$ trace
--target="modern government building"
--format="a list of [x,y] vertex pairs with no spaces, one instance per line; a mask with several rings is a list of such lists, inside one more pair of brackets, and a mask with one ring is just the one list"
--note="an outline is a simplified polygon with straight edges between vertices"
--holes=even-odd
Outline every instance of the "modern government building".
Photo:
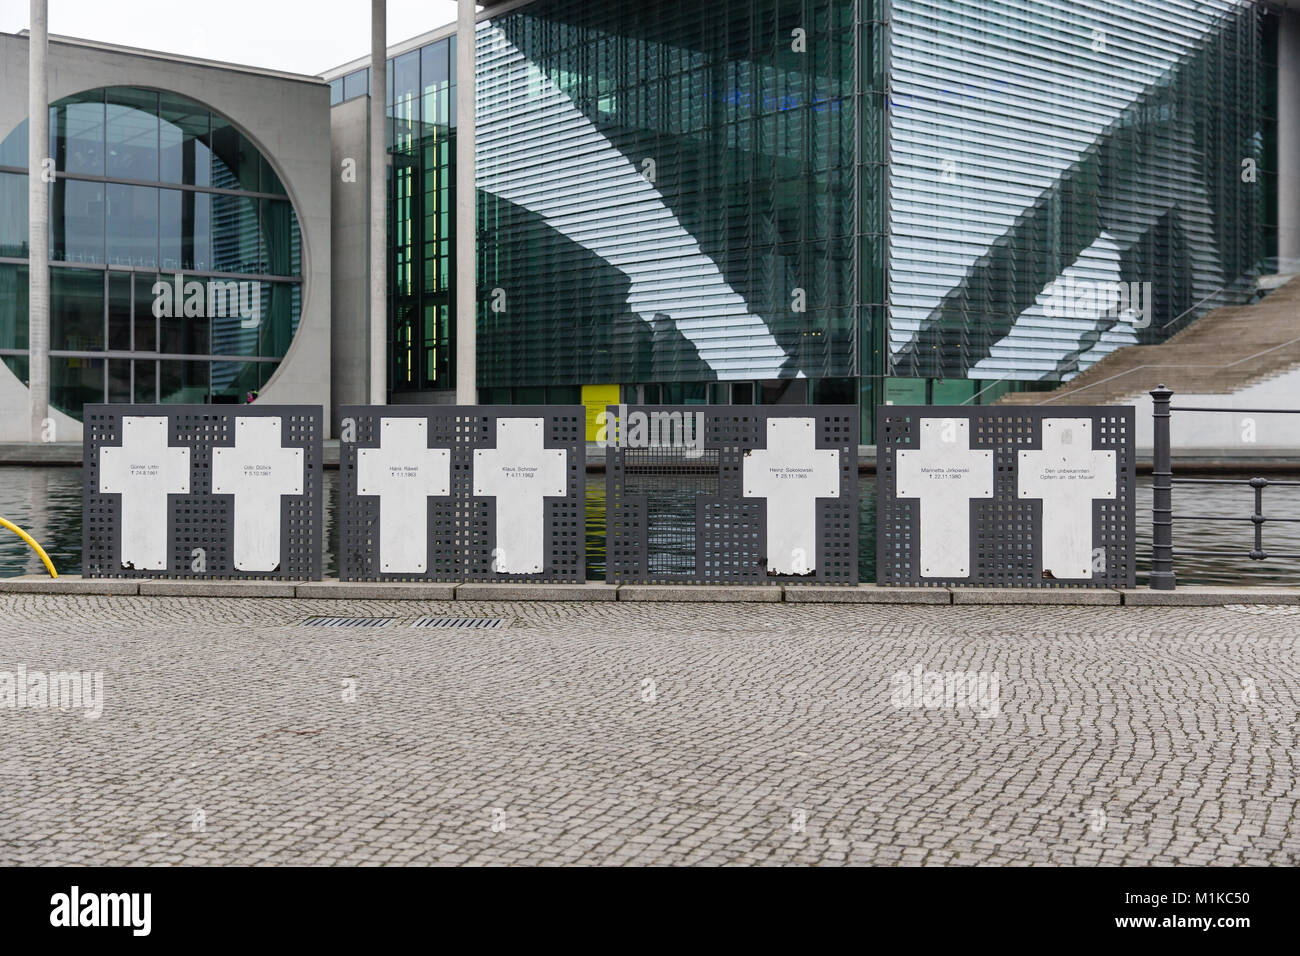
[[[861,407],[864,443],[880,403],[988,403],[1013,390],[1052,388],[1125,345],[1160,342],[1213,307],[1251,300],[1263,275],[1300,272],[1300,4],[1239,0],[528,0],[485,4],[477,14],[472,63],[457,58],[470,21],[388,46],[379,90],[367,57],[314,78],[57,37],[48,40],[48,345],[35,350],[29,332],[29,35],[0,35],[0,438],[27,441],[32,362],[48,363],[48,401],[62,441],[78,437],[83,405],[94,402],[274,402],[326,404],[454,402],[472,394],[482,403],[849,403]],[[376,249],[371,171],[381,95],[386,156],[383,252]],[[458,130],[467,138],[464,102],[473,102],[473,205],[458,219]],[[473,101],[457,80],[472,65]],[[374,293],[381,259],[387,296]]]

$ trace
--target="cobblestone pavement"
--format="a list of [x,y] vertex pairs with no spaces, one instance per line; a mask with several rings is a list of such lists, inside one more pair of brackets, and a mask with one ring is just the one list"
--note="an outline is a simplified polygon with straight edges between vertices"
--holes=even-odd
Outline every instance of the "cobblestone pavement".
[[[0,674],[0,864],[273,863],[311,864],[728,863],[1294,864],[1300,856],[1296,741],[1300,618],[1283,609],[445,603],[0,595],[0,671],[103,671],[104,713],[5,706]],[[998,690],[969,708],[959,680],[950,699],[912,699],[912,673],[983,672]],[[426,630],[407,625],[427,615],[504,616],[510,625],[496,630]],[[303,627],[309,614],[392,615],[395,622],[377,630]]]

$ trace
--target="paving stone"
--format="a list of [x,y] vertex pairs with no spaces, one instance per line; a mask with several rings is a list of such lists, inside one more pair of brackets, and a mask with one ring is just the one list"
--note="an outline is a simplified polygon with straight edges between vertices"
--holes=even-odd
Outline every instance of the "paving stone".
[[866,603],[897,604],[951,604],[950,594],[947,588],[901,587],[882,587],[878,585],[863,584],[850,587],[841,587],[818,585],[788,585],[784,587],[784,600],[793,603]]
[[1007,604],[1046,605],[1084,605],[1093,606],[1121,604],[1120,592],[1106,588],[971,588],[953,587],[951,591],[953,604],[974,605]]
[[753,586],[735,585],[643,585],[623,584],[618,588],[618,600],[632,602],[676,602],[699,603],[728,602],[781,602],[783,589],[779,586],[757,585]]
[[147,596],[176,596],[233,598],[238,597],[277,598],[291,598],[295,596],[295,588],[305,582],[283,581],[271,581],[248,579],[216,580],[192,580],[140,579],[139,584],[139,594]]
[[27,575],[18,577],[0,578],[0,593],[81,594],[114,595],[138,595],[138,582],[134,580],[107,578],[84,578],[79,575],[61,575],[55,579],[45,575]]
[[315,599],[408,600],[433,600],[448,601],[454,598],[456,585],[452,583],[398,582],[342,582],[334,580],[296,584],[294,597]]
[[457,600],[506,601],[612,601],[617,598],[618,587],[596,582],[577,584],[485,583],[474,582],[456,585],[456,596]]
[[[102,671],[103,715],[89,721],[80,709],[0,708],[0,865],[501,865],[563,864],[1294,865],[1300,857],[1300,792],[1295,787],[1294,746],[1300,702],[1300,616],[1243,613],[1223,607],[1162,607],[767,603],[544,602],[65,595],[0,591],[0,669]],[[425,615],[505,617],[508,625],[494,630],[425,630],[405,625]],[[302,627],[315,614],[395,618],[393,625],[371,629]],[[997,676],[996,714],[968,695],[967,675]],[[951,680],[954,695],[925,696],[927,673]]]
[[1277,587],[1238,588],[1206,586],[1188,586],[1169,591],[1146,589],[1126,589],[1122,591],[1123,604],[1139,606],[1208,606],[1266,604],[1273,605],[1300,604],[1300,590]]

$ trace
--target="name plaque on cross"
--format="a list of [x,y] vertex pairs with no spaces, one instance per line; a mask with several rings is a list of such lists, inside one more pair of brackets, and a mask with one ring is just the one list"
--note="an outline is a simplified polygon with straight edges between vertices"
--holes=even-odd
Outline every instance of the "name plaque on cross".
[[236,570],[269,572],[278,569],[281,562],[281,500],[284,495],[303,495],[304,475],[304,453],[302,448],[283,447],[281,417],[236,417],[235,422],[235,446],[213,448],[212,493],[233,495],[233,563]]
[[1112,450],[1094,450],[1091,419],[1083,418],[1044,419],[1042,426],[1042,449],[1038,451],[1020,451],[1018,458],[1018,496],[1022,499],[1041,499],[1043,512],[1041,541],[1042,571],[1056,578],[1091,578],[1093,574],[1093,500],[1115,499],[1117,490],[1116,453]]
[[994,467],[992,450],[970,449],[969,421],[962,419],[925,418],[920,421],[918,430],[919,448],[896,451],[896,497],[919,499],[920,549],[920,574],[925,577],[950,578],[970,576],[971,499],[992,498]]
[[380,517],[379,559],[382,571],[389,573],[425,573],[428,567],[427,515],[429,498],[450,496],[450,448],[428,448],[427,420],[423,418],[391,417],[380,419],[380,447],[357,450],[357,495],[379,497]]
[[169,446],[168,418],[160,416],[122,416],[122,445],[99,448],[99,493],[121,495],[121,524],[120,563],[123,568],[138,570],[167,570],[168,509],[166,505],[166,495],[190,493],[190,449]]
[[744,456],[742,480],[744,497],[766,499],[767,571],[777,575],[808,575],[816,570],[817,547],[816,530],[816,503],[819,498],[839,498],[840,454],[836,449],[817,449],[815,420],[810,418],[772,417],[767,420],[767,448],[747,451]]
[[473,456],[473,494],[495,497],[496,536],[493,554],[493,570],[499,573],[543,573],[545,557],[545,498],[567,496],[567,450],[545,447],[545,420],[541,418],[500,418],[496,419],[496,449],[475,449]]

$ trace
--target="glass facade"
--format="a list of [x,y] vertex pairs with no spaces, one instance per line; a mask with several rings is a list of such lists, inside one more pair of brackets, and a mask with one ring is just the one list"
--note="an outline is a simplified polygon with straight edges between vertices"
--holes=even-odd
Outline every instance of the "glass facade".
[[847,379],[858,375],[862,236],[881,224],[858,199],[859,145],[879,142],[878,133],[858,128],[858,46],[870,47],[877,27],[851,0],[776,0],[705,5],[677,0],[654,4],[541,0],[480,25],[478,37],[479,381],[484,388],[606,383],[687,386],[690,393],[707,396],[707,382],[752,383],[789,378]]
[[455,124],[454,42],[448,37],[392,59],[388,65],[388,147],[391,155],[388,210],[389,388],[395,392],[454,389],[453,348],[454,299],[451,288],[454,271],[455,186],[454,181]]
[[[1263,4],[1233,0],[1034,0],[892,0],[889,141],[888,370],[898,376],[1059,381],[1070,378],[1119,346],[1160,341],[1210,308],[1244,301],[1275,247],[1272,209],[1276,121],[1266,43],[1274,27]],[[1120,284],[1144,297],[1142,315],[1127,315],[1111,292]],[[1248,160],[1257,170],[1254,179],[1242,174]]]
[[[57,173],[50,189],[51,321],[51,404],[78,418],[84,402],[240,402],[267,382],[295,335],[301,311],[301,237],[297,217],[271,164],[232,123],[195,102],[163,91],[110,87],[78,94],[50,105],[51,152]],[[25,382],[27,378],[27,122],[0,142],[0,357]]]
[[[1243,301],[1276,255],[1276,19],[1267,4],[1234,0],[732,0],[707,5],[678,0],[535,0],[477,25],[478,382],[484,402],[572,401],[586,387],[617,385],[630,402],[858,402],[867,439],[879,403],[988,403],[1012,389],[1052,387],[1124,345],[1161,341],[1211,308]],[[395,391],[448,388],[454,380],[454,37],[390,59],[390,381]],[[363,94],[369,77],[362,69],[334,81],[334,103]],[[1121,286],[1136,297],[1126,304],[1102,297]]]

